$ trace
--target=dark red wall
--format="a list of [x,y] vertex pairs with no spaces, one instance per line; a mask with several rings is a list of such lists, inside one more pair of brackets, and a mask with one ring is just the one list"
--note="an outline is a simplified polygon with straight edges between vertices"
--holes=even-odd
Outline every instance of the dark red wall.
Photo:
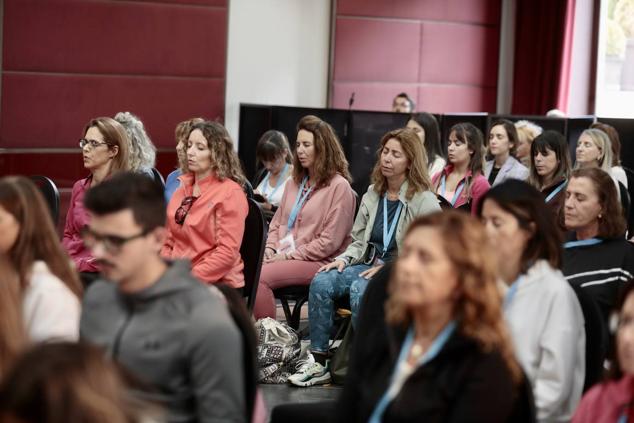
[[354,109],[390,110],[393,97],[400,92],[407,92],[417,103],[417,109],[433,112],[495,112],[501,0],[337,0],[331,103],[334,108],[347,108],[351,93],[356,92]]
[[[79,152],[56,150],[75,148],[86,121],[95,116],[113,116],[116,112],[128,110],[141,117],[153,142],[165,152],[159,155],[158,168],[165,173],[174,166],[174,128],[178,122],[196,115],[215,119],[223,117],[227,35],[227,0],[156,0],[138,1],[96,0],[5,0],[3,14],[2,82],[0,96],[0,148],[7,149],[0,156],[0,173],[39,173],[53,175],[62,186],[84,175]],[[48,148],[46,159],[16,153],[15,148]]]

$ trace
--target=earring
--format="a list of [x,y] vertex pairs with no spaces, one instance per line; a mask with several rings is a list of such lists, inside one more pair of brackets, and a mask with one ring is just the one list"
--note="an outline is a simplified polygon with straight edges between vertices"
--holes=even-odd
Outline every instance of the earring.
[[602,219],[602,215],[601,212],[598,216],[598,219]]

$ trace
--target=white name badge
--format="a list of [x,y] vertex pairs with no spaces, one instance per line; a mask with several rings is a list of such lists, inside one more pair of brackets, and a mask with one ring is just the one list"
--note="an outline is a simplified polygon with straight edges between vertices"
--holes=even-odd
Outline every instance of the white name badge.
[[279,244],[278,253],[282,254],[291,253],[295,251],[295,242],[293,237],[291,233],[289,233],[283,238],[279,241]]

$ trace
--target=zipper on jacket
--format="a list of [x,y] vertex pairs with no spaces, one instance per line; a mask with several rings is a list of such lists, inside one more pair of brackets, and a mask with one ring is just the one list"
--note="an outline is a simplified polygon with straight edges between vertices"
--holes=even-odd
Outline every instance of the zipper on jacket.
[[113,348],[112,357],[115,361],[118,358],[119,350],[122,337],[125,331],[129,325],[134,313],[134,304],[130,304],[128,309],[128,313],[125,320],[118,330],[114,341]]

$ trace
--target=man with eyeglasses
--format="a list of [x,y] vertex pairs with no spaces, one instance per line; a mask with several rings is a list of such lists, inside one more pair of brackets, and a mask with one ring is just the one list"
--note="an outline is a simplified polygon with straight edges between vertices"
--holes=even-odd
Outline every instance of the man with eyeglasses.
[[85,293],[80,328],[81,338],[104,349],[107,354],[153,388],[151,392],[142,393],[142,398],[166,406],[169,422],[246,422],[246,413],[242,338],[222,296],[216,288],[206,286],[191,276],[188,262],[165,262],[159,255],[165,235],[164,225],[166,216],[163,192],[152,180],[141,174],[121,173],[91,189],[86,194],[84,203],[91,216],[90,222],[83,232],[84,243],[92,251],[105,279],[94,282]]

